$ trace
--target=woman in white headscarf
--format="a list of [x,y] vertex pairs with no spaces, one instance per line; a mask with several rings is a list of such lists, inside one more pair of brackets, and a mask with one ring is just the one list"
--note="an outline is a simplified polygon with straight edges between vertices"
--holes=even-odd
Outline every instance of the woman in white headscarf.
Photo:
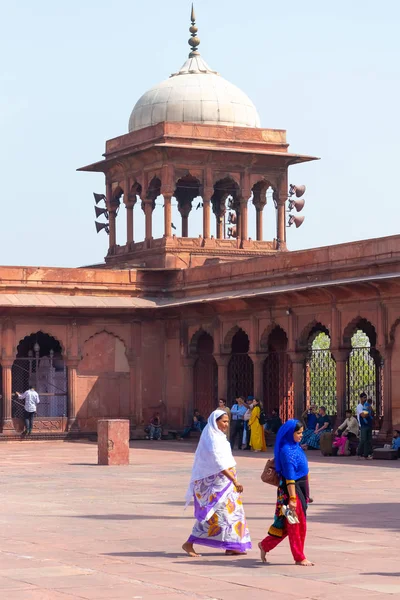
[[241,498],[243,487],[236,479],[236,463],[233,457],[230,445],[226,437],[226,432],[229,426],[229,416],[222,410],[216,410],[210,415],[207,425],[203,431],[195,455],[190,484],[186,496],[186,507],[194,497],[194,515],[196,520],[191,535],[182,548],[189,556],[194,557],[201,556],[195,552],[193,545],[199,544],[211,547],[224,549],[226,554],[231,555],[245,554],[247,550],[251,548],[251,541]]

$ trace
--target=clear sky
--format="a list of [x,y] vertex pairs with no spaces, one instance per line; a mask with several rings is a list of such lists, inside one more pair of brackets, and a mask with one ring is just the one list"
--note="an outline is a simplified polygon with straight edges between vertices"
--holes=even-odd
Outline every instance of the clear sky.
[[[0,264],[74,266],[102,262],[109,242],[105,233],[95,234],[92,191],[104,192],[104,178],[102,174],[77,173],[76,168],[101,159],[106,139],[126,134],[131,110],[142,93],[177,70],[188,56],[189,0],[155,0],[148,2],[133,0],[0,0],[2,31],[0,38],[0,137],[1,185]],[[202,54],[211,67],[247,93],[257,106],[263,127],[286,129],[291,151],[319,156],[322,161],[291,167],[290,182],[307,184],[305,222],[301,228],[288,230],[288,245],[292,250],[396,234],[400,231],[398,168],[400,127],[399,116],[400,76],[399,0],[276,1],[264,0],[197,0],[195,4]],[[189,233],[196,237],[201,231],[201,211],[194,211]],[[124,243],[125,215],[122,208],[117,220],[118,242]],[[136,240],[143,237],[143,214],[137,204]],[[161,235],[163,218],[161,205],[155,215],[155,236]],[[266,231],[272,239],[274,217],[267,206]],[[254,219],[252,214],[249,233],[254,237]]]

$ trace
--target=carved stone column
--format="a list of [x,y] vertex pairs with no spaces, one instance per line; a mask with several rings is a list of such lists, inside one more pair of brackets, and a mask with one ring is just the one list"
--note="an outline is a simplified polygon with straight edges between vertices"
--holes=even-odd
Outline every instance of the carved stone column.
[[130,193],[129,195],[125,194],[124,197],[124,202],[126,207],[127,225],[127,245],[134,241],[134,220],[133,213],[134,207],[137,201],[136,193]]
[[[12,419],[12,366],[15,359],[7,358],[3,358],[1,362],[2,366],[2,430],[3,434],[14,434],[15,432]],[[24,390],[16,390],[23,392]]]
[[211,207],[211,197],[213,193],[213,189],[205,188],[203,194],[203,239],[210,239],[210,229]]
[[266,204],[266,189],[258,189],[253,191],[253,203],[255,207],[256,211],[256,237],[257,241],[263,241],[263,211]]
[[249,357],[252,359],[254,371],[254,388],[253,392],[255,397],[263,402],[264,401],[263,378],[263,368],[267,353],[249,353]]
[[287,172],[286,172],[281,175],[279,183],[279,187],[278,191],[274,191],[274,200],[276,205],[277,215],[277,232],[278,250],[281,245],[286,243],[286,203],[288,195]]
[[164,199],[164,237],[171,237],[172,233],[172,196],[172,192],[164,192],[163,190],[162,194]]
[[228,400],[227,396],[228,384],[228,365],[231,355],[224,355],[218,354],[220,355],[213,355],[217,363],[218,369],[218,397]]
[[145,214],[145,239],[149,246],[152,239],[152,214],[155,207],[155,201],[151,199],[142,199],[142,203],[141,207]]
[[383,402],[383,420],[380,435],[386,437],[393,432],[393,425],[398,425],[393,423],[392,400],[392,346],[390,345],[380,352],[383,360],[383,385],[381,390]]
[[67,427],[68,431],[79,431],[78,423],[76,417],[76,412],[77,384],[77,368],[79,364],[79,357],[71,357],[66,360],[67,371],[68,381],[68,405],[67,410],[68,422]]
[[182,237],[188,237],[188,221],[189,215],[192,209],[192,201],[188,199],[187,199],[180,203],[179,204],[178,209],[181,215],[182,221]]
[[216,217],[216,235],[217,239],[222,239],[225,237],[224,224],[224,219],[226,211],[226,199],[229,194],[225,194],[214,202],[213,203],[213,211]]
[[345,349],[338,349],[331,352],[336,362],[336,387],[337,409],[337,421],[341,423],[343,422],[347,406],[347,385],[346,366],[349,353],[349,350]]
[[248,240],[248,204],[247,193],[245,197],[241,198],[240,203],[240,237],[242,244]]
[[294,412],[295,418],[300,418],[305,408],[304,387],[304,373],[306,354],[301,352],[288,352],[289,356],[293,366],[293,377],[294,399]]

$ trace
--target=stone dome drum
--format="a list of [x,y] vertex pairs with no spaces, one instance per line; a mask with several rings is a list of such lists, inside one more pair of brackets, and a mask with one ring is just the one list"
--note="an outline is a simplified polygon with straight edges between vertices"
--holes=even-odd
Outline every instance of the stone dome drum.
[[190,54],[188,59],[179,71],[166,80],[148,90],[137,102],[131,114],[129,122],[129,132],[136,131],[165,121],[170,122],[187,122],[205,124],[256,128],[260,127],[260,118],[253,103],[244,92],[223,78],[209,67],[196,50]]

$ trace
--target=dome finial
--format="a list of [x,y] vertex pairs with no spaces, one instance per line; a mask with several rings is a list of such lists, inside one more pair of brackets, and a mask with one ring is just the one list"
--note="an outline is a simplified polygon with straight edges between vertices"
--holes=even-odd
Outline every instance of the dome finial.
[[191,48],[191,51],[189,55],[189,58],[199,55],[198,49],[199,43],[200,45],[200,40],[197,36],[198,29],[195,23],[196,19],[195,14],[193,3],[192,2],[191,15],[191,22],[192,24],[189,30],[191,34],[191,37],[188,42]]

